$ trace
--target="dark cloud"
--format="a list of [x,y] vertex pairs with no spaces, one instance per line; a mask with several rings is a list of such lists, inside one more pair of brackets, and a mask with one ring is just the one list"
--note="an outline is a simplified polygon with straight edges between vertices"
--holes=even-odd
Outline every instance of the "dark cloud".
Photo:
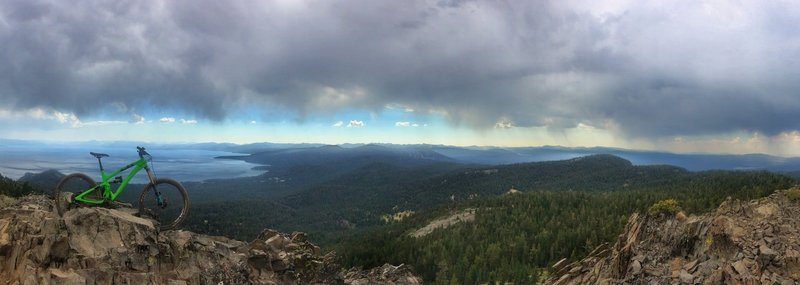
[[223,119],[244,105],[286,108],[301,116],[351,108],[380,110],[388,104],[406,105],[418,111],[442,114],[453,123],[488,129],[500,122],[521,126],[547,126],[553,129],[575,127],[579,122],[600,127],[610,121],[623,134],[640,137],[718,133],[743,130],[773,134],[796,129],[799,123],[800,33],[796,32],[798,10],[756,0],[738,3],[682,1],[678,4],[632,2],[624,7],[587,7],[595,2],[549,1],[269,1],[263,2],[165,1],[50,2],[26,0],[0,2],[0,104],[17,108],[47,107],[82,115],[95,113],[97,108],[125,105],[125,110],[151,108],[180,109],[200,117]]

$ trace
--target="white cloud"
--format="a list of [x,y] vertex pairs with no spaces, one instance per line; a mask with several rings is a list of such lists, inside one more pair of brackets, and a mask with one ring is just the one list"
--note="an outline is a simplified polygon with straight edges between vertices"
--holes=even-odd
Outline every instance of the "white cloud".
[[[419,127],[420,125],[421,124],[405,121],[398,121],[400,122],[396,122],[395,125],[397,127]],[[426,124],[423,126],[427,126],[427,124]]]
[[348,88],[336,88],[328,86],[324,86],[312,91],[313,95],[309,105],[322,110],[333,108],[339,108],[347,106],[353,103],[365,100],[368,96],[366,89],[360,87]]
[[180,119],[180,122],[183,124],[197,124],[198,121],[193,119],[190,120]]
[[783,132],[775,136],[775,140],[781,142],[785,142],[800,143],[800,131],[794,130],[795,131],[791,131]]
[[597,129],[597,128],[590,124],[581,122],[577,124],[576,128],[578,129],[589,130],[593,130]]
[[112,108],[113,107],[119,112],[124,113],[128,111],[128,108],[126,104],[121,102],[115,102],[111,103]]
[[[71,112],[64,112],[52,110],[48,110],[41,108],[34,108],[28,110],[20,111],[4,109],[0,109],[0,119],[16,119],[30,121],[34,120],[53,121],[62,124],[67,124],[72,128],[80,128],[86,126],[104,126],[111,125],[134,124],[143,124],[147,122],[143,116],[132,112],[130,120],[106,120],[82,121],[78,116]],[[174,122],[174,118],[162,118],[161,122]],[[181,120],[183,123],[192,124],[194,120]]]
[[128,121],[108,120],[99,120],[97,121],[93,121],[82,123],[81,122],[80,126],[98,126],[115,125],[126,124],[130,123]]
[[[64,112],[52,110],[48,110],[41,108],[34,108],[29,110],[19,111],[4,109],[0,109],[0,119],[17,119],[29,121],[35,120],[54,121],[60,124],[66,124],[73,128],[80,128],[86,126],[104,126],[111,125],[134,124],[143,124],[146,122],[144,117],[138,114],[132,113],[131,115],[131,119],[127,121],[121,120],[106,120],[82,121],[78,116],[71,112]],[[196,120],[181,120],[181,122],[188,124],[196,123]],[[162,121],[174,122],[174,118],[162,118]]]
[[173,117],[163,117],[158,121],[165,123],[173,123],[177,120]]
[[64,123],[68,123],[74,128],[80,127],[82,124],[79,118],[73,113],[65,113],[57,111],[54,111],[52,114],[55,118],[58,121],[63,124]]
[[254,120],[253,120],[248,123],[250,124],[256,124],[258,123]]
[[334,127],[342,127],[344,123],[343,121],[339,121],[335,123],[331,126]]
[[358,120],[352,120],[348,123],[347,127],[364,127],[365,125],[366,124],[362,121]]
[[411,107],[404,105],[400,104],[396,104],[392,103],[393,104],[389,104],[385,105],[385,108],[389,110],[402,110],[402,111],[407,113],[411,113],[415,112],[415,109]]
[[133,124],[144,124],[145,122],[145,118],[141,115],[134,113],[131,114],[131,119],[129,122]]
[[509,119],[505,118],[501,118],[495,125],[494,128],[499,129],[509,129],[514,127],[514,126],[513,122]]

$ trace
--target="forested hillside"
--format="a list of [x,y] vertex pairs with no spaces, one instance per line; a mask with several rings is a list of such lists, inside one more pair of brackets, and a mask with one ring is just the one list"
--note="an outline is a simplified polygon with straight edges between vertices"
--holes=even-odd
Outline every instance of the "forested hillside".
[[25,195],[36,191],[36,189],[27,182],[18,182],[10,178],[0,175],[0,195],[4,195],[13,197],[17,197]]
[[256,235],[259,227],[272,227],[287,231],[302,230],[320,237],[319,242],[325,245],[333,244],[340,236],[353,234],[382,224],[381,216],[404,211],[418,211],[444,205],[499,195],[513,187],[527,191],[544,190],[598,192],[648,186],[671,185],[675,179],[689,179],[693,174],[683,169],[670,166],[634,166],[628,161],[611,155],[596,155],[563,161],[542,162],[475,168],[451,163],[437,162],[414,166],[384,162],[371,163],[318,183],[312,178],[314,170],[336,167],[328,164],[297,168],[297,173],[269,172],[260,177],[211,181],[200,184],[186,184],[192,195],[192,215],[188,216],[187,225],[190,229],[247,240]]
[[[564,257],[572,259],[581,257],[601,243],[612,241],[621,231],[627,218],[632,212],[645,210],[656,202],[665,199],[677,199],[681,207],[689,213],[698,213],[714,209],[728,196],[745,200],[765,196],[776,190],[790,187],[795,181],[784,176],[765,172],[740,172],[713,171],[697,173],[680,173],[675,175],[670,183],[620,187],[615,191],[596,192],[580,191],[533,191],[465,202],[437,208],[404,221],[382,227],[360,236],[355,236],[336,247],[344,256],[347,264],[371,265],[385,262],[406,263],[414,265],[427,281],[437,284],[477,284],[496,281],[510,281],[516,284],[531,284],[544,275],[543,269]],[[437,216],[446,215],[454,209],[477,208],[474,222],[460,223],[419,238],[411,237],[410,233]]]

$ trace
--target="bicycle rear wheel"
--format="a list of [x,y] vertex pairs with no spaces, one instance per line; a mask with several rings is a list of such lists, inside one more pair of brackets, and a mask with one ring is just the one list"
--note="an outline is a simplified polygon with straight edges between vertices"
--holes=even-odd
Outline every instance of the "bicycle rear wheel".
[[[59,216],[63,216],[64,213],[70,209],[73,204],[73,196],[96,186],[96,182],[87,175],[82,173],[74,173],[65,176],[58,182],[53,192],[53,196],[55,203],[55,207]],[[102,197],[101,191],[96,190],[86,196],[88,198],[100,200]]]
[[[158,222],[160,230],[167,230],[175,228],[184,221],[188,212],[188,196],[186,190],[178,181],[168,178],[158,178],[155,184],[151,183],[145,186],[140,195],[139,202],[139,213],[149,216]],[[160,195],[160,202],[156,194],[156,190]]]

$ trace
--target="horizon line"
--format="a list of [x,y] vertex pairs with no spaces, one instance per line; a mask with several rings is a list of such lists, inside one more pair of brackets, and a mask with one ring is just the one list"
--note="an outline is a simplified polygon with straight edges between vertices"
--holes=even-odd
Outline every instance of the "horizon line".
[[666,150],[652,149],[638,149],[599,145],[591,146],[573,146],[551,145],[508,146],[486,145],[459,145],[437,144],[424,143],[410,144],[380,142],[358,143],[341,143],[337,144],[308,142],[273,142],[267,141],[244,143],[207,141],[195,142],[183,141],[185,142],[165,141],[161,142],[155,141],[117,140],[53,140],[31,139],[17,139],[0,137],[0,141],[36,142],[56,144],[89,143],[95,142],[100,143],[124,143],[128,142],[154,144],[169,145],[198,144],[230,144],[240,146],[261,144],[290,145],[306,145],[329,146],[334,145],[338,146],[347,145],[371,145],[369,144],[382,145],[411,146],[438,146],[445,147],[478,148],[513,149],[532,148],[554,148],[577,149],[596,149],[600,148],[620,151],[643,152],[652,152],[677,155],[729,155],[740,156],[761,155],[782,158],[800,158],[800,156],[786,156],[764,153],[740,153],[720,152],[716,153],[712,152],[678,152]]

